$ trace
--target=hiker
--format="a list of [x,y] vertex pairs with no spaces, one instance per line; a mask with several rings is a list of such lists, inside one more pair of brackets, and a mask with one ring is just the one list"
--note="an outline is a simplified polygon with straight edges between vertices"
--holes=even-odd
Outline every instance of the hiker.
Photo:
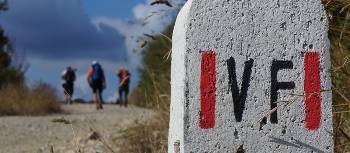
[[76,79],[76,77],[75,70],[68,66],[62,73],[61,77],[64,82],[62,85],[62,86],[64,90],[65,100],[66,100],[66,104],[72,104],[72,99],[74,91],[74,82]]
[[102,92],[106,87],[106,82],[104,72],[101,65],[96,61],[94,61],[93,60],[92,65],[88,70],[88,77],[87,79],[89,84],[92,89],[93,93],[93,100],[96,106],[96,110],[103,109],[102,103],[103,104]]
[[118,98],[121,107],[127,107],[128,96],[129,90],[130,78],[130,74],[128,70],[124,68],[120,68],[117,72],[117,76],[119,77],[119,87],[118,92],[119,90],[119,100]]

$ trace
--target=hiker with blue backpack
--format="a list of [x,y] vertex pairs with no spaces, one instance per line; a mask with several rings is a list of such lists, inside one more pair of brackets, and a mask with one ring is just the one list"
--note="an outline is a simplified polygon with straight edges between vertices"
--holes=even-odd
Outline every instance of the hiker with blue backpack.
[[96,110],[103,109],[103,102],[102,93],[103,91],[106,87],[106,82],[104,72],[101,65],[96,61],[94,61],[93,60],[92,65],[88,70],[88,77],[87,79],[89,84],[92,89],[93,93],[93,100],[96,106]]

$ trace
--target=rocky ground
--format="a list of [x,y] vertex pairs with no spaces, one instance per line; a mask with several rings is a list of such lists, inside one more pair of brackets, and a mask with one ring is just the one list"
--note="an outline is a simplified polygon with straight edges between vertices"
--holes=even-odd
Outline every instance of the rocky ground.
[[37,117],[0,117],[0,153],[79,153],[77,152],[86,153],[117,153],[119,149],[116,145],[115,141],[123,141],[116,138],[120,135],[121,131],[137,121],[148,119],[152,118],[153,112],[150,110],[139,108],[132,106],[126,109],[113,105],[105,105],[103,110],[99,111],[95,110],[93,105],[76,104],[64,106],[64,110],[68,112],[67,114],[63,114]]

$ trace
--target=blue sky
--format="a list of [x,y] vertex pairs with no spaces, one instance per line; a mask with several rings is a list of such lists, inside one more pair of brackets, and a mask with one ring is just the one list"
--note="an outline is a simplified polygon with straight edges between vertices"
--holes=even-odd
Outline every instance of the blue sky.
[[[136,86],[138,78],[138,68],[142,67],[140,60],[141,50],[139,41],[146,39],[143,35],[145,33],[152,34],[156,34],[160,32],[169,24],[174,21],[177,12],[181,6],[182,0],[173,0],[172,3],[176,6],[172,8],[160,5],[156,6],[150,6],[149,4],[152,0],[72,0],[37,0],[33,1],[23,0],[9,0],[9,10],[0,14],[0,24],[12,41],[18,55],[17,59],[23,59],[23,55],[30,66],[26,74],[28,84],[38,81],[43,81],[49,83],[61,91],[61,84],[60,75],[66,66],[71,66],[78,69],[77,73],[78,79],[76,82],[76,98],[90,99],[91,92],[86,81],[86,72],[92,61],[97,60],[101,63],[105,70],[107,78],[107,89],[104,93],[105,100],[111,100],[116,98],[114,94],[118,84],[118,80],[114,72],[120,67],[126,67],[132,72],[132,87]],[[161,12],[149,18],[147,17],[154,12]]]

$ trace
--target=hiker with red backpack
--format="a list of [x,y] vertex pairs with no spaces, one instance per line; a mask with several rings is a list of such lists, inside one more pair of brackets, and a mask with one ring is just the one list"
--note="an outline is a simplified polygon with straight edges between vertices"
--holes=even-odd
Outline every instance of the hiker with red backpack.
[[130,79],[130,75],[129,71],[125,68],[121,68],[117,71],[117,75],[119,78],[119,90],[118,88],[119,94],[119,100],[118,98],[121,107],[127,107],[128,96],[129,90]]
[[89,84],[92,89],[93,93],[93,100],[96,106],[96,110],[103,109],[103,102],[102,93],[103,91],[106,87],[106,82],[104,72],[101,65],[96,61],[94,61],[93,60],[92,65],[88,70],[88,75],[87,79]]
[[75,70],[69,66],[62,72],[61,78],[65,81],[64,82],[62,85],[63,89],[64,89],[64,93],[66,102],[66,104],[72,104],[72,98],[74,91],[74,82],[76,79]]

